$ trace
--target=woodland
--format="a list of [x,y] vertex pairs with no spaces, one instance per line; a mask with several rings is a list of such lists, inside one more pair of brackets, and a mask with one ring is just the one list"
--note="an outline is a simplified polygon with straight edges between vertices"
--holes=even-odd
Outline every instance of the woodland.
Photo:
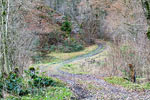
[[0,0],[0,100],[150,100],[150,0]]

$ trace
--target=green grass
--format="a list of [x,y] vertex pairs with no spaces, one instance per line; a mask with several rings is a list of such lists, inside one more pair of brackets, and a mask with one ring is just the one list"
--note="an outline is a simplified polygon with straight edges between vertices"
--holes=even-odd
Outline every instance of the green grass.
[[87,89],[90,90],[98,90],[96,91],[101,90],[102,90],[102,87],[95,86],[95,84],[88,84]]
[[65,64],[67,65],[63,65],[65,66],[60,69],[66,72],[68,72],[74,74],[88,74],[88,72],[83,71],[83,69],[77,64]]
[[40,56],[35,57],[37,60],[34,65],[43,64],[55,64],[62,61],[69,59],[74,58],[81,55],[86,54],[94,50],[99,46],[96,45],[91,45],[93,46],[85,47],[85,49],[77,52],[68,53],[56,52],[52,52],[48,54],[44,57],[40,57]]
[[96,45],[91,45],[93,46],[85,47],[85,49],[78,52],[67,53],[57,52],[51,52],[51,53],[46,55],[46,57],[40,58],[39,58],[38,62],[35,62],[35,64],[30,65],[33,66],[48,65],[49,66],[53,64],[56,64],[65,60],[77,57],[81,55],[86,54],[94,50],[99,46]]
[[[70,100],[70,98],[74,96],[72,92],[67,86],[64,82],[56,78],[53,78],[45,76],[43,72],[43,74],[38,74],[38,71],[36,72],[37,74],[34,75],[37,77],[33,78],[32,79],[32,74],[27,71],[26,72],[27,76],[23,78],[21,77],[21,83],[23,84],[18,83],[19,81],[17,81],[19,77],[15,77],[14,74],[11,74],[10,79],[5,82],[9,82],[9,85],[6,84],[6,87],[10,86],[9,90],[11,91],[8,91],[7,87],[5,90],[9,93],[5,92],[7,95],[4,99],[0,98],[0,100]],[[15,92],[20,90],[25,91],[25,90],[29,91],[25,94],[18,94],[21,92],[15,93]],[[44,86],[42,84],[48,84]],[[20,88],[20,87],[24,87],[25,88]],[[17,91],[16,89],[17,87]],[[13,78],[14,77],[16,78]],[[9,81],[10,80],[12,81]]]
[[57,86],[51,86],[46,88],[42,88],[38,89],[38,92],[37,93],[29,94],[25,96],[19,96],[21,97],[16,96],[12,95],[14,96],[10,96],[4,99],[1,100],[70,100],[71,97],[73,97],[73,94],[71,90],[67,87],[66,86],[63,82],[62,84],[62,81],[53,78],[53,80],[55,80],[57,84],[55,85]]
[[[88,68],[86,66],[82,66],[81,67],[80,62],[74,62],[76,63],[72,63],[64,65],[61,69],[62,70],[66,72],[68,72],[74,74],[91,74],[91,72],[85,68]],[[104,65],[104,60],[103,62],[104,58],[106,58],[108,50],[105,50],[105,51],[101,53],[91,57],[88,58],[91,59],[95,59],[95,60],[100,62],[98,66],[97,67],[97,68],[101,67],[101,65]],[[94,50],[97,48],[93,46],[93,49],[90,50]],[[104,49],[103,47],[102,50]],[[100,69],[96,69],[98,70]]]
[[81,55],[86,54],[94,50],[99,46],[96,45],[91,45],[93,46],[85,47],[85,49],[77,52],[67,53],[57,52],[53,52],[47,55],[50,56],[51,56],[55,58],[56,59],[58,59],[62,61],[65,60],[73,58]]
[[19,97],[11,96],[4,100],[71,100],[69,99],[73,96],[72,93],[68,88],[64,87],[50,87],[50,89],[49,87],[45,93],[45,95],[41,94],[43,95],[29,95],[21,97]]
[[47,55],[49,56],[41,57],[35,57],[38,59],[35,61],[35,65],[38,64],[50,64],[48,63],[52,64],[62,61],[60,58],[57,58],[53,56]]
[[148,89],[149,91],[150,87],[150,84],[149,83],[141,84],[133,83],[121,77],[108,77],[104,79],[105,81],[114,85],[118,85],[124,87],[128,89],[139,90],[147,89],[146,90]]

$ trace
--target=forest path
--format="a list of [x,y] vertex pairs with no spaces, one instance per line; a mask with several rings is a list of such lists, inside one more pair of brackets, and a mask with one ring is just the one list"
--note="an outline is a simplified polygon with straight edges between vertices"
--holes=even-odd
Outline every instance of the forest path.
[[[66,60],[59,63],[58,64],[55,68],[55,69],[57,72],[57,74],[53,75],[49,73],[48,72],[48,76],[57,78],[67,83],[75,94],[76,95],[76,99],[74,98],[71,99],[74,100],[150,100],[150,97],[149,92],[137,92],[129,91],[121,87],[115,86],[112,85],[106,82],[102,79],[98,77],[92,75],[88,75],[74,74],[62,71],[61,68],[62,67],[66,64],[72,63],[72,62],[84,59],[84,58],[88,58],[96,55],[103,52],[105,50],[104,48],[104,44],[99,43],[97,49],[92,51],[92,52],[82,55],[81,55],[77,57]],[[91,90],[87,89],[87,85],[93,85],[95,88]]]

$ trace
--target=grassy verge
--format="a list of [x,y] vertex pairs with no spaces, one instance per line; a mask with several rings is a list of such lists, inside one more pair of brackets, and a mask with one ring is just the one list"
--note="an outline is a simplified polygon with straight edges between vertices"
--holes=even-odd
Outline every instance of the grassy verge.
[[32,95],[30,94],[26,96],[21,97],[11,96],[5,99],[2,100],[70,100],[71,96],[72,98],[72,93],[68,88],[64,87],[50,87],[46,89],[43,93],[36,95]]
[[65,66],[60,69],[66,72],[68,72],[74,74],[88,74],[88,72],[84,71],[82,67],[81,67],[77,64],[66,64]]
[[55,58],[56,59],[58,59],[62,61],[65,60],[76,57],[80,55],[86,54],[94,50],[98,47],[97,45],[94,45],[87,47],[83,50],[78,52],[68,53],[54,52],[53,52],[47,55],[50,56],[51,56]]
[[39,59],[41,60],[36,63],[31,66],[37,66],[43,64],[41,65],[45,64],[49,64],[47,65],[53,64],[57,64],[59,62],[69,59],[76,57],[81,55],[86,54],[94,50],[98,47],[97,45],[93,45],[88,47],[87,48],[86,46],[84,50],[77,52],[69,53],[55,52],[51,52],[51,53],[46,55],[46,57]]
[[1,84],[2,82],[1,91],[5,91],[5,95],[2,96],[3,98],[0,97],[0,100],[70,100],[73,95],[72,91],[68,88],[66,84],[65,84],[61,81],[55,78],[51,78],[44,75],[44,72],[43,74],[39,74],[39,73],[37,70],[34,74],[33,72],[33,68],[29,70],[26,70],[25,72],[25,76],[23,77],[17,76],[17,74],[15,73],[10,73],[8,77],[9,78],[4,79],[3,77],[3,81],[0,81]]
[[[101,53],[91,57],[88,57],[88,59],[84,59],[73,62],[74,63],[67,64],[62,67],[61,66],[61,70],[66,71],[64,72],[68,72],[74,74],[94,74],[94,70],[95,71],[99,70],[102,66],[104,62],[102,61],[106,58],[108,50],[106,50]],[[104,49],[103,47],[102,49]]]
[[149,83],[141,84],[137,84],[136,82],[136,84],[129,81],[121,77],[108,77],[104,79],[105,81],[114,85],[118,85],[124,87],[128,89],[139,90],[144,90],[142,89],[146,90],[149,90],[150,88],[150,84]]

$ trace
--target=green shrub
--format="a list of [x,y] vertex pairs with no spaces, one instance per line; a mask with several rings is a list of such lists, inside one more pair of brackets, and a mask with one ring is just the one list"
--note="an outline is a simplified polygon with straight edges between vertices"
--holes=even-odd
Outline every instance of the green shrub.
[[0,77],[1,81],[0,79],[0,97],[2,100],[2,90],[7,91],[7,92],[12,95],[3,100],[38,100],[49,100],[53,99],[56,100],[58,96],[60,99],[57,100],[64,100],[71,97],[72,95],[71,91],[67,88],[64,86],[66,85],[57,80],[55,80],[51,78],[45,76],[43,72],[43,75],[40,75],[38,71],[33,67],[32,67],[28,69],[30,70],[26,70],[25,72],[26,76],[24,78],[17,75],[16,73],[12,72],[5,78]]
[[70,100],[70,98],[74,95],[72,93],[68,88],[64,87],[52,87],[50,88],[49,88],[42,93],[39,93],[41,94],[34,96],[36,95],[29,95],[21,97],[18,97],[12,96],[6,99],[9,100]]
[[147,32],[147,36],[150,41],[150,27],[149,27]]
[[54,81],[50,78],[44,76],[40,76],[38,74],[40,73],[34,70],[36,69],[33,68],[31,68],[27,71],[25,71],[27,75],[32,79],[28,80],[28,84],[32,87],[40,88],[43,87],[54,86],[56,82]]
[[[71,98],[72,94],[72,92],[67,88],[65,84],[64,84],[60,81],[55,79],[55,80],[51,78],[45,76],[43,72],[41,76],[38,71],[33,67],[32,67],[28,69],[30,70],[26,70],[25,72],[26,76],[22,77],[17,75],[16,73],[12,72],[5,78],[1,77],[0,78],[0,100],[65,100],[63,99],[68,100]],[[9,93],[10,95],[10,96],[4,99],[2,97],[2,90]]]
[[16,95],[20,95],[20,96],[28,94],[28,90],[27,89],[26,90],[24,86],[25,86],[23,82],[23,78],[22,77],[18,77],[16,73],[11,72],[8,76],[4,81],[4,85],[5,83],[4,88],[5,89],[10,93],[12,93]]
[[62,23],[61,30],[67,33],[68,35],[72,30],[72,25],[70,21],[66,18],[66,20]]
[[83,44],[79,42],[72,38],[68,38],[68,39],[63,41],[61,45],[51,45],[50,47],[50,51],[56,51],[68,53],[72,52],[76,52],[84,49],[84,48]]
[[55,51],[57,48],[57,46],[55,45],[51,45],[49,50],[51,51]]
[[40,88],[38,87],[43,87],[52,86],[56,83],[55,82],[49,78],[37,77],[33,79],[34,86]]
[[0,78],[0,98],[4,97],[2,95],[3,84],[3,81],[1,80],[3,80],[1,76]]
[[145,1],[144,3],[146,10],[146,16],[149,21],[150,18],[150,5],[148,1]]
[[84,49],[83,45],[80,43],[76,41],[69,40],[65,40],[63,46],[64,48],[60,51],[68,53],[72,52],[76,52]]

